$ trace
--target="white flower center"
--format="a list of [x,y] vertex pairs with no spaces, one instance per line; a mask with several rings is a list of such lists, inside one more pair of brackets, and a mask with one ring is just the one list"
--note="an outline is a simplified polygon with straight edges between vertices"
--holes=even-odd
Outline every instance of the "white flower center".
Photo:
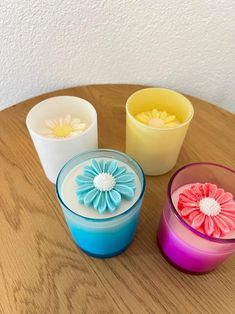
[[97,175],[96,175],[94,179],[93,183],[96,189],[100,190],[101,191],[108,191],[113,189],[116,183],[115,179],[111,174],[105,173],[101,173]]
[[221,210],[221,207],[219,203],[213,198],[209,197],[204,197],[206,198],[202,198],[199,203],[200,211],[206,215],[211,216],[215,216],[219,214]]
[[151,118],[149,121],[149,126],[154,127],[162,127],[164,125],[164,121],[162,119],[156,118]]

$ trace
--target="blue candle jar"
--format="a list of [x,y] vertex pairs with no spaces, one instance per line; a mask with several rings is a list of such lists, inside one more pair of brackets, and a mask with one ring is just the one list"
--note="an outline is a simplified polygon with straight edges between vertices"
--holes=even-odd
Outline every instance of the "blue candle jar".
[[119,254],[125,250],[131,243],[134,237],[139,218],[140,211],[145,189],[145,178],[142,170],[135,160],[125,154],[114,150],[102,149],[90,151],[76,156],[66,163],[58,175],[56,185],[56,191],[58,199],[63,211],[68,227],[75,242],[83,251],[92,256],[103,258],[111,257]]

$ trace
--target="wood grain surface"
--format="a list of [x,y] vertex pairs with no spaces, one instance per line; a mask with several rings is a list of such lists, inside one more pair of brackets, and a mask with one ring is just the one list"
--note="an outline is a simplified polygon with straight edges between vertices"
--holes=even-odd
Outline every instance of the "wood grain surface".
[[0,287],[0,313],[8,314],[21,313],[190,313],[235,313],[235,256],[232,257],[212,273],[199,276],[188,275],[180,272],[167,263],[160,253],[156,243],[156,230],[158,225],[168,181],[173,172],[181,166],[190,162],[203,161],[218,162],[235,169],[235,116],[204,101],[189,96],[195,108],[195,115],[186,138],[176,167],[168,174],[157,177],[147,177],[147,188],[142,209],[141,217],[136,236],[130,248],[118,257],[102,260],[89,257],[78,249],[71,238],[55,195],[55,186],[47,180],[43,172],[25,125],[25,118],[31,107],[43,99],[57,95],[72,95],[81,97],[91,102],[98,112],[99,126],[99,147],[116,149],[121,151],[125,150],[125,103],[129,95],[143,87],[134,85],[94,85],[63,90],[46,94],[23,102],[0,112]]

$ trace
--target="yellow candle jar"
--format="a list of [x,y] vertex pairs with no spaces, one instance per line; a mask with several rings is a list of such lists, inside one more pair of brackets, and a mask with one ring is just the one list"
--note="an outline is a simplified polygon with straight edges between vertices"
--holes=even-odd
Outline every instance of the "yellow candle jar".
[[174,91],[160,88],[146,88],[136,92],[129,97],[126,104],[126,152],[137,160],[142,167],[146,175],[161,175],[171,170],[175,165],[189,125],[194,113],[193,107],[190,101],[182,95]]

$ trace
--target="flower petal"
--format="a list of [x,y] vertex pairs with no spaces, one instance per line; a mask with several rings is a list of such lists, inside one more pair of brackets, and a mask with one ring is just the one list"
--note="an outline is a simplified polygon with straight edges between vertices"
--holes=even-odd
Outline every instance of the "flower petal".
[[122,195],[125,199],[130,200],[134,197],[134,190],[126,185],[118,184],[116,184],[114,188],[114,189]]
[[84,167],[84,175],[92,177],[91,176],[94,178],[97,174],[98,175],[97,171],[96,171],[91,167],[88,165]]
[[160,119],[165,120],[166,119],[168,115],[166,111],[164,111],[160,113]]
[[197,203],[198,202],[182,202],[180,199],[178,203],[178,207],[181,211],[184,207],[193,208],[199,208],[199,207]]
[[107,161],[105,161],[104,170],[103,172],[107,173],[108,171],[109,165],[110,167],[111,161],[109,160]]
[[108,212],[114,212],[116,208],[117,208],[115,204],[112,200],[110,196],[110,195],[109,191],[105,191],[105,198],[108,210],[110,211]]
[[154,118],[159,118],[160,116],[160,114],[157,109],[153,109],[152,112],[153,119]]
[[40,133],[44,135],[52,135],[53,134],[53,130],[49,128],[43,128],[45,129],[41,129]]
[[50,119],[46,120],[45,121],[46,126],[47,126],[52,129],[56,126],[56,122],[54,120]]
[[86,197],[86,192],[83,192],[83,193],[79,191],[76,192],[78,201],[83,204],[84,200],[85,195]]
[[212,219],[214,223],[214,231],[212,235],[214,237],[220,238],[219,237],[221,236],[221,232],[216,222],[215,217],[212,217]]
[[201,183],[199,187],[200,193],[202,198],[206,197],[206,190],[204,189],[204,185],[202,184]]
[[[135,181],[126,183],[128,186],[129,187],[133,189],[134,191],[136,188],[136,186],[134,182]],[[119,182],[118,181],[118,183],[119,183]]]
[[170,115],[165,119],[165,123],[167,124],[173,122],[175,122],[176,118],[175,115]]
[[69,114],[67,114],[64,119],[64,124],[70,124],[71,122],[71,115]]
[[219,215],[215,216],[214,217],[214,221],[215,221],[217,225],[220,230],[221,234],[224,235],[230,231],[230,230],[226,223],[223,219],[221,219]]
[[91,206],[94,200],[98,194],[99,192],[98,190],[94,188],[95,189],[90,190],[89,192],[85,194],[84,201],[84,205],[87,206]]
[[226,192],[224,193],[218,197],[216,201],[220,203],[221,206],[223,204],[229,202],[233,200],[233,196],[230,192]]
[[200,214],[200,211],[199,210],[195,210],[197,211],[193,211],[189,216],[188,219],[192,222],[195,218],[196,217]]
[[59,126],[62,127],[63,127],[64,123],[63,122],[63,118],[61,116],[58,121]]
[[107,171],[109,174],[113,174],[116,170],[118,167],[117,161],[116,160],[112,160],[112,161],[109,166]]
[[78,126],[76,125],[80,125],[81,121],[79,118],[73,118],[70,123],[72,126],[73,127]]
[[141,113],[136,115],[135,114],[135,118],[139,121],[145,124],[147,124],[149,120],[149,118],[145,113]]
[[226,203],[221,205],[222,212],[223,211],[233,213],[235,213],[235,203],[233,200],[232,202]]
[[214,223],[211,217],[210,216],[206,216],[205,218],[204,225],[204,232],[209,236],[211,236],[214,231]]
[[101,168],[100,167],[98,162],[94,159],[92,159],[91,162],[91,166],[95,173],[98,174],[102,172]]
[[116,179],[117,183],[123,184],[124,182],[124,184],[129,182],[133,182],[134,180],[134,174],[132,173],[128,173],[121,175]]
[[197,199],[189,190],[185,190],[184,192],[179,195],[179,198],[183,200],[181,201],[192,201],[196,202],[197,200]]
[[104,160],[100,160],[99,162],[99,166],[101,170],[101,173],[105,172],[105,161]]
[[230,229],[231,230],[233,230],[235,227],[235,221],[232,221],[234,220],[230,218],[225,215],[224,216],[221,212],[219,215],[219,216],[227,225]]
[[215,195],[217,190],[217,186],[214,184],[207,183],[209,184],[209,195],[207,196],[214,198]]
[[111,200],[114,204],[117,209],[120,205],[121,201],[121,197],[120,193],[116,191],[114,189],[109,191],[109,196]]
[[114,173],[112,174],[116,177],[114,178],[117,178],[123,174],[126,173],[126,167],[118,167]]
[[205,218],[205,215],[202,213],[200,213],[200,214],[196,216],[192,222],[192,226],[194,229],[198,229],[203,223]]
[[197,207],[184,207],[181,211],[181,215],[183,216],[187,216],[192,213],[192,212],[197,211],[199,215],[199,208]]
[[227,217],[235,220],[235,212],[229,212],[222,210],[221,213],[222,214]]
[[93,204],[94,208],[98,210],[99,213],[103,213],[105,211],[106,207],[105,197],[103,192],[99,191],[98,195],[95,198]]
[[214,197],[216,200],[223,194],[224,194],[224,189],[220,188],[217,188],[217,190]]
[[80,185],[77,190],[78,194],[79,193],[87,192],[93,189],[94,187],[94,185],[90,183],[85,183],[81,185]]
[[69,137],[75,136],[82,133],[81,131],[72,131],[72,133],[71,131],[69,135],[66,136],[71,136]]
[[86,126],[86,124],[85,123],[82,123],[78,124],[73,125],[75,124],[72,125],[72,126],[74,130],[81,130],[81,131],[85,130]]
[[106,194],[102,193],[101,194],[100,200],[97,207],[98,212],[101,214],[104,212],[105,212],[107,204],[106,205],[105,195]]
[[92,185],[93,181],[93,178],[81,175],[78,175],[75,179],[76,183],[78,184],[82,184],[91,183]]
[[201,200],[202,198],[201,187],[201,183],[196,183],[195,185],[191,186],[191,191],[196,198],[197,200]]

